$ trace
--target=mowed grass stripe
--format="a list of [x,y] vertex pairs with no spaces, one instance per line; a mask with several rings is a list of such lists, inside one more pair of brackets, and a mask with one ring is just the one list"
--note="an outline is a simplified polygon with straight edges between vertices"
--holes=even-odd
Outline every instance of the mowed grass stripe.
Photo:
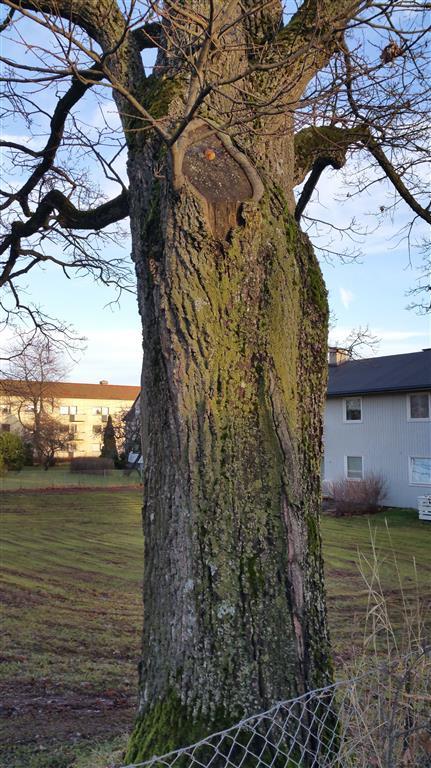
[[375,531],[380,575],[389,606],[397,624],[401,621],[402,596],[397,573],[398,569],[405,598],[412,603],[419,597],[425,613],[431,599],[431,524],[420,521],[416,510],[391,509],[370,517],[322,518],[322,534],[328,604],[328,615],[331,632],[332,643],[337,660],[349,658],[362,640],[368,593],[359,571],[358,553],[371,557],[370,531]]
[[[99,738],[113,738],[133,721],[142,617],[143,546],[140,489],[117,492],[95,490],[76,493],[4,494],[1,500],[2,522],[2,594],[4,607],[1,692],[9,703],[16,696],[17,712],[6,720],[2,740],[7,768],[69,766],[77,748],[90,749]],[[361,640],[367,595],[358,570],[357,550],[370,553],[369,524],[377,528],[384,586],[397,611],[400,604],[399,588],[394,573],[385,524],[387,518],[405,589],[413,595],[416,589],[413,562],[415,557],[421,598],[431,598],[431,525],[419,521],[415,512],[406,510],[390,510],[370,518],[323,518],[322,529],[328,597],[328,614],[337,667]],[[63,707],[49,704],[60,696],[66,702]],[[47,752],[39,753],[36,746],[44,743]],[[117,702],[106,710],[106,701]],[[31,702],[22,712],[22,702]],[[80,715],[79,701],[85,709]]]

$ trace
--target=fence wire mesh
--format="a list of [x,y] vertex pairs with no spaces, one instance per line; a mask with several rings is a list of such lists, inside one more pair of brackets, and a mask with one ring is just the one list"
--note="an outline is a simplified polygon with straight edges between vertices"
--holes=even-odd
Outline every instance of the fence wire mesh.
[[353,679],[309,692],[297,698],[275,704],[271,709],[243,720],[228,729],[213,734],[195,744],[146,761],[130,764],[124,768],[367,768],[431,768],[431,729],[430,722],[431,660],[429,651],[407,659],[399,660],[373,668]]

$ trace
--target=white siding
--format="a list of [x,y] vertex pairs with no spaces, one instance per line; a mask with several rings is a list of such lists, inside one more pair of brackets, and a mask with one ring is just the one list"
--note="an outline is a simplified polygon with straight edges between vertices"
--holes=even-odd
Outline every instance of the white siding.
[[362,456],[365,472],[380,472],[387,480],[389,493],[385,504],[401,507],[417,507],[417,497],[431,492],[431,485],[411,485],[409,473],[409,457],[414,456],[422,457],[431,456],[431,421],[408,421],[407,394],[362,395],[362,422],[344,422],[343,417],[343,398],[328,398],[326,403],[324,437],[325,450],[324,467],[324,480],[333,481],[345,476],[345,456]]

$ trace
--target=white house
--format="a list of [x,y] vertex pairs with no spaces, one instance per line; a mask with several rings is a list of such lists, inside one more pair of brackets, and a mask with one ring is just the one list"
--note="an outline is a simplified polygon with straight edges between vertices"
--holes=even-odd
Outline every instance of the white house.
[[431,347],[418,352],[350,361],[339,349],[330,349],[328,393],[325,412],[323,477],[324,485],[344,477],[354,482],[370,472],[381,474],[387,479],[388,495],[385,503],[392,506],[417,508],[417,497],[431,493]]

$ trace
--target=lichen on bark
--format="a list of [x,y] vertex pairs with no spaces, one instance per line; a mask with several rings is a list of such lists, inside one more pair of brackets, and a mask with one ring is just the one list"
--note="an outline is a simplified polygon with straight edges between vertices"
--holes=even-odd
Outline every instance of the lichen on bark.
[[[328,680],[328,653],[316,506],[319,502],[320,412],[322,401],[321,359],[324,354],[327,316],[326,292],[314,254],[289,212],[280,190],[270,185],[261,201],[243,203],[239,223],[224,241],[216,241],[204,223],[200,201],[188,186],[174,195],[162,179],[140,233],[145,243],[137,260],[141,281],[140,301],[144,324],[143,400],[146,435],[144,523],[145,545],[143,662],[141,676],[140,709],[127,760],[145,759],[155,753],[184,745],[280,699],[296,695],[317,681]],[[179,719],[171,736],[167,733],[174,709]],[[317,627],[320,647],[307,641]]]

